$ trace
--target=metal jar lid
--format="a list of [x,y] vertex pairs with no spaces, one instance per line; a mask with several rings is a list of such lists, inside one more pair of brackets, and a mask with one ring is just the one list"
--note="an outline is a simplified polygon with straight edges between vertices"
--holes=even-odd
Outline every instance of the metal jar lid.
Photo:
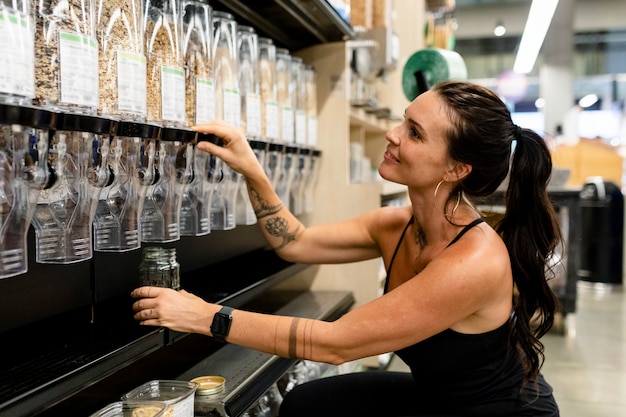
[[205,396],[208,395],[214,395],[220,393],[225,390],[225,386],[226,378],[219,376],[202,376],[192,379],[191,382],[199,383],[199,387],[197,389],[196,394]]

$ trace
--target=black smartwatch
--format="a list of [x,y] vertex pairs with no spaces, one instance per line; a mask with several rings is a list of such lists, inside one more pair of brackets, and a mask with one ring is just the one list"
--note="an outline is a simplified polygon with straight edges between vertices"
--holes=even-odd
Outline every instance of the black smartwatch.
[[215,314],[211,325],[211,329],[212,337],[217,341],[224,343],[226,342],[225,339],[229,333],[232,321],[232,314],[233,308],[227,306],[223,306],[220,311]]

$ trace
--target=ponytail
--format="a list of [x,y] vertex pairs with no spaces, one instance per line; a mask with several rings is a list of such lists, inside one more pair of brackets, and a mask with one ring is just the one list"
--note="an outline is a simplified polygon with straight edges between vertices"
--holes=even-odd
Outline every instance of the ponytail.
[[550,152],[543,139],[533,131],[516,127],[512,133],[515,142],[509,177],[509,183],[505,197],[506,213],[496,226],[509,251],[515,288],[513,303],[513,313],[515,317],[512,328],[511,343],[518,348],[526,373],[526,378],[530,380],[535,379],[544,361],[544,346],[539,339],[552,327],[558,303],[557,299],[545,278],[551,271],[546,270],[549,260],[561,239],[560,231],[556,214],[546,189],[552,172],[552,164]]

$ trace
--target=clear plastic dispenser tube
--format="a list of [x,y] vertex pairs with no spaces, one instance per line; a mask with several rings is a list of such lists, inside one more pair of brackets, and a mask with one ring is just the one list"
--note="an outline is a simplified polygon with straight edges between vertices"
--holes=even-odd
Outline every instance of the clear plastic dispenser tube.
[[27,234],[41,190],[51,182],[47,165],[48,137],[50,130],[55,127],[58,114],[33,107],[23,107],[0,104],[0,237],[0,278],[6,278],[26,273],[28,269],[28,259]]
[[261,101],[261,138],[269,142],[277,142],[279,139],[279,125],[276,76],[276,47],[271,39],[263,37],[259,37],[259,86]]
[[184,62],[181,45],[181,32],[182,20],[179,0],[144,0],[144,32],[145,52],[147,60],[147,121],[169,127],[176,127],[181,128],[186,126],[185,95],[185,77]]
[[98,108],[98,42],[95,31],[95,8],[92,0],[34,0],[32,4],[36,27],[35,36],[35,97],[32,103],[51,109],[94,115]]
[[276,191],[283,204],[291,210],[294,210],[291,206],[291,200],[290,196],[293,180],[296,173],[299,148],[292,146],[286,146],[283,157],[278,181]]
[[115,117],[124,120],[141,122],[145,121],[147,111],[146,58],[144,51],[144,45],[142,15],[143,0],[97,0],[96,13],[96,35],[99,47],[99,100],[98,113],[103,116]]
[[192,0],[182,0],[182,46],[184,61],[186,86],[186,107],[187,125],[191,126],[210,121],[215,119],[215,88],[213,76],[211,55],[212,41],[212,10],[207,2]]
[[112,138],[108,156],[108,165],[113,178],[100,191],[97,207],[93,222],[94,240],[94,250],[102,252],[124,252],[140,248],[141,244],[140,232],[141,227],[139,222],[147,189],[156,179],[156,151],[161,128],[155,125],[125,121],[118,123],[116,135]]
[[32,223],[35,229],[36,261],[42,263],[68,264],[91,259],[93,253],[92,234],[92,224],[99,196],[100,190],[114,180],[114,174],[107,162],[111,137],[117,127],[117,121],[92,116],[66,113],[57,122],[56,131],[50,139],[48,158],[49,169],[54,173],[55,183],[40,192]]
[[213,36],[212,58],[215,83],[215,100],[216,106],[215,117],[224,121],[231,125],[239,127],[241,119],[241,100],[238,82],[238,74],[237,67],[238,63],[237,52],[237,23],[231,14],[219,11],[214,11],[212,16]]
[[156,159],[156,169],[159,173],[155,177],[155,182],[147,188],[141,217],[141,238],[143,242],[172,242],[180,239],[180,227],[179,220],[181,209],[184,186],[194,180],[193,142],[195,138],[195,132],[183,129],[163,128],[160,139]]
[[2,75],[0,79],[0,103],[23,105],[30,105],[35,94],[34,47],[34,22],[31,10],[31,0],[0,0],[0,52],[0,68],[2,68]]

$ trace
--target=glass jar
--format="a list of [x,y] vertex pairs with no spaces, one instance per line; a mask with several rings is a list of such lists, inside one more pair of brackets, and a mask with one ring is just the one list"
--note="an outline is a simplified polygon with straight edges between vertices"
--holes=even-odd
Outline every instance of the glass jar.
[[258,46],[258,36],[252,27],[239,25],[237,37],[238,43],[238,78],[241,97],[241,126],[245,133],[247,138],[253,140],[258,140],[261,135],[261,117],[258,70],[258,59],[259,55]]
[[210,121],[215,119],[215,97],[211,66],[212,28],[211,24],[212,14],[212,9],[207,3],[193,0],[183,0],[182,10],[183,30],[182,46],[184,59],[186,82],[186,109],[187,125],[191,126]]
[[99,45],[99,104],[98,111],[101,115],[119,118],[123,120],[144,121],[146,116],[146,59],[144,53],[144,43],[142,25],[142,0],[98,0],[96,19],[96,32]]
[[212,50],[213,58],[213,70],[215,82],[215,97],[216,108],[215,115],[217,119],[220,119],[231,125],[239,127],[241,119],[241,101],[238,83],[237,58],[237,23],[232,15],[228,13],[218,11],[214,11],[212,19],[213,25],[213,46]]
[[35,97],[33,103],[51,109],[58,109],[80,113],[95,114],[98,107],[98,43],[95,37],[95,17],[93,1],[88,0],[33,0],[36,27],[35,38]]
[[109,119],[77,114],[66,113],[57,123],[55,135],[50,138],[50,146],[48,156],[50,168],[56,178],[54,185],[45,188],[40,194],[32,221],[35,230],[36,258],[37,263],[67,264],[84,261],[92,258],[92,224],[100,190],[114,179],[107,161],[109,149],[109,141],[117,126],[116,122]]
[[276,47],[271,39],[259,36],[259,86],[261,102],[261,137],[268,142],[274,142],[279,139],[278,110],[278,105],[276,95]]
[[305,66],[306,101],[307,123],[307,140],[306,145],[314,149],[317,145],[317,120],[318,116],[317,101],[317,75],[313,66],[309,65]]
[[47,159],[49,131],[56,126],[57,114],[32,107],[13,106],[0,104],[0,191],[3,195],[0,199],[0,263],[0,279],[26,273],[28,269],[27,251],[27,235],[40,192],[50,181]]
[[171,288],[176,290],[180,290],[180,266],[176,258],[176,248],[150,247],[144,247],[142,250],[142,259],[139,268],[139,286],[153,286]]
[[31,0],[0,0],[0,52],[0,66],[2,70],[0,74],[0,102],[21,105],[30,105],[35,94],[34,61],[34,24],[30,8]]
[[144,39],[145,50],[147,61],[147,120],[167,127],[184,127],[186,123],[185,98],[185,75],[181,44],[181,27],[180,4],[179,0],[145,0],[144,7],[145,18]]
[[305,70],[302,58],[293,56],[291,59],[291,65],[293,89],[293,97],[295,121],[294,120],[295,136],[294,141],[296,145],[301,146],[306,145],[307,141],[306,112],[306,95]]
[[283,48],[277,48],[276,53],[276,73],[277,97],[279,116],[279,128],[280,130],[279,139],[282,143],[289,144],[293,143],[295,139],[295,131],[293,93],[293,89],[291,65],[291,57],[288,50]]

